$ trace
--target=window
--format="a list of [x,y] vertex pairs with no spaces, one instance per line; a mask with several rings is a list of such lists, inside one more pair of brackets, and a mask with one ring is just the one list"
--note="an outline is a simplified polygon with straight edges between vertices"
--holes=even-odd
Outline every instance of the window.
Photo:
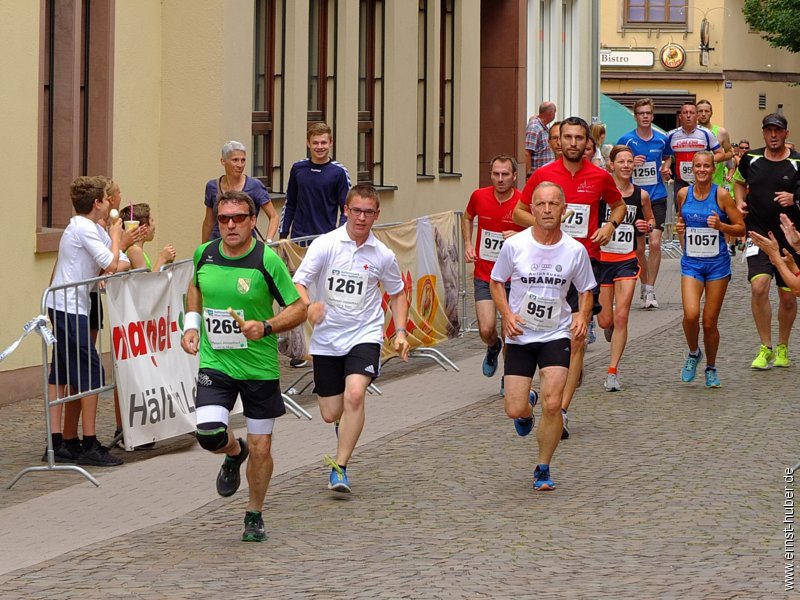
[[334,66],[336,61],[338,4],[337,0],[310,0],[309,9],[308,104],[307,123],[328,122],[334,116],[336,83]]
[[358,110],[358,181],[383,185],[383,86],[385,18],[382,0],[360,0],[359,23]]
[[429,91],[428,81],[429,71],[429,45],[428,40],[430,19],[429,18],[429,0],[419,0],[418,19],[418,74],[417,97],[417,176],[423,176],[428,175],[428,113]]
[[282,104],[284,90],[282,74],[284,70],[284,52],[285,42],[283,37],[286,2],[282,0],[255,0],[254,66],[254,98],[251,122],[252,144],[251,160],[253,176],[261,180],[270,192],[282,191],[284,177],[282,161],[276,159],[276,148],[281,149],[283,141],[283,127],[276,124],[276,114],[283,115],[279,108]]
[[440,66],[439,127],[439,172],[444,173],[454,173],[454,149],[455,71],[455,11],[454,0],[441,0],[440,39]]
[[69,191],[70,184],[76,176],[88,174],[111,175],[112,124],[113,36],[113,0],[42,0],[41,47],[43,55],[41,79],[40,114],[41,139],[40,156],[40,192],[37,251],[57,250],[61,230],[68,224],[73,212]]
[[674,25],[686,25],[687,19],[687,0],[625,0],[625,22],[629,25],[643,24]]

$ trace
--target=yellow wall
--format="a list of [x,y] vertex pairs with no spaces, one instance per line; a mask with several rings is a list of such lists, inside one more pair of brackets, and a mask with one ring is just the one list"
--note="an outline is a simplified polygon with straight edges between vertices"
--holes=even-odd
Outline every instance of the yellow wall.
[[[601,43],[610,49],[650,49],[654,51],[656,63],[652,69],[615,69],[615,73],[648,73],[652,78],[645,79],[617,76],[611,77],[610,70],[603,68],[602,92],[614,93],[642,91],[643,97],[647,90],[681,90],[711,101],[714,108],[713,123],[725,125],[734,140],[748,138],[755,147],[762,144],[760,121],[768,113],[776,111],[781,103],[791,129],[793,122],[800,135],[800,88],[789,83],[800,74],[800,55],[773,48],[756,33],[751,32],[742,15],[743,0],[689,0],[689,32],[648,29],[622,29],[623,0],[601,0]],[[658,51],[670,41],[679,44],[687,50],[686,66],[678,71],[668,71],[659,64]],[[709,66],[699,66],[699,26],[704,15],[710,21],[709,44],[714,50],[709,53]],[[758,109],[758,94],[767,94],[766,109]],[[724,87],[727,80],[730,87]]]
[[[157,236],[150,249],[152,255],[168,241],[176,245],[179,258],[189,258],[199,242],[204,209],[203,194],[206,181],[221,174],[219,155],[222,143],[234,138],[250,146],[253,75],[253,3],[249,0],[115,0],[113,115],[113,178],[121,185],[124,202],[149,202],[158,220]],[[387,2],[385,139],[386,183],[399,189],[382,193],[382,221],[404,220],[439,211],[463,209],[478,181],[480,9],[479,2],[459,2],[457,11],[456,169],[462,176],[416,181],[417,2]],[[0,346],[9,343],[21,333],[21,326],[36,314],[55,261],[56,253],[35,254],[38,142],[40,2],[32,0],[25,2],[0,2],[0,46],[15,59],[4,63],[4,78],[16,84],[0,86],[0,108],[7,142],[0,151],[8,177],[4,186],[8,197],[23,199],[0,243],[5,260],[0,268],[4,289],[4,318],[0,320]],[[305,156],[308,8],[304,2],[287,2],[285,149],[282,159],[287,179],[291,163]],[[357,164],[358,0],[339,0],[337,159],[345,164],[355,180]],[[0,373],[41,364],[40,340],[32,338],[0,365]],[[437,173],[438,91],[429,97],[429,172]],[[431,65],[437,65],[438,44],[431,44]],[[438,77],[432,74],[430,88],[438,89]],[[438,3],[431,13],[438,20]]]
[[[9,220],[5,225],[0,240],[0,253],[5,258],[0,263],[0,279],[3,283],[2,300],[2,318],[0,322],[0,351],[21,335],[23,325],[29,320],[39,314],[42,290],[47,286],[53,265],[53,255],[35,256],[35,234],[37,223],[37,189],[38,139],[40,7],[38,2],[0,2],[0,41],[5,49],[3,63],[3,83],[0,87],[0,114],[2,114],[4,142],[0,148],[0,162],[3,166],[4,178],[4,192]],[[24,341],[16,352],[0,364],[3,371],[42,362],[40,339],[35,335]]]
[[[761,121],[765,115],[777,111],[777,104],[784,103],[783,113],[789,124],[789,140],[800,145],[800,90],[785,83],[741,81],[734,81],[732,89],[726,90],[724,109],[724,113],[720,120],[728,129],[733,141],[744,138],[751,142],[753,149],[764,145],[761,129]],[[758,110],[758,96],[763,92],[767,96],[767,109]]]

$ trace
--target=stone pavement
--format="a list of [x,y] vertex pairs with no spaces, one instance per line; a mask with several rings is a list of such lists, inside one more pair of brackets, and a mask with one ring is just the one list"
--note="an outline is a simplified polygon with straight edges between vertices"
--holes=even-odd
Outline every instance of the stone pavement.
[[[333,430],[316,416],[313,422],[282,418],[275,437],[276,475],[268,495],[265,517],[270,538],[260,545],[239,542],[246,491],[225,500],[214,496],[213,480],[220,462],[184,438],[159,445],[156,451],[127,453],[124,467],[92,471],[102,482],[98,489],[76,475],[37,474],[26,476],[11,490],[0,490],[0,598],[211,598],[229,591],[242,598],[598,598],[783,598],[784,469],[800,461],[796,420],[800,367],[754,372],[748,368],[757,347],[743,265],[738,261],[722,315],[720,370],[723,389],[707,391],[699,380],[685,385],[677,377],[686,351],[680,321],[677,261],[667,260],[659,284],[659,311],[632,311],[632,335],[619,373],[625,390],[611,395],[602,389],[609,345],[601,338],[588,349],[585,379],[571,410],[572,437],[560,445],[552,465],[557,491],[534,494],[530,485],[536,450],[535,437],[518,438],[496,394],[499,380],[481,376],[482,347],[475,333],[442,346],[462,372],[447,372],[426,363],[392,364],[379,383],[384,395],[369,397],[365,433],[349,469],[355,493],[344,498],[326,491],[327,472],[319,457],[334,450]],[[40,458],[40,404],[21,403],[0,408],[0,431],[5,447],[0,473],[2,483]]]

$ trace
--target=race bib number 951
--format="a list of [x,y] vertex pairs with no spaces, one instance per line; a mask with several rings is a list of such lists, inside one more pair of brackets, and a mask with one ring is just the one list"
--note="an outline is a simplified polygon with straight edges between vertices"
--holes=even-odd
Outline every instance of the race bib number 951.
[[561,316],[561,297],[547,298],[538,296],[531,292],[527,292],[524,298],[521,314],[528,327],[535,331],[553,331],[559,327]]

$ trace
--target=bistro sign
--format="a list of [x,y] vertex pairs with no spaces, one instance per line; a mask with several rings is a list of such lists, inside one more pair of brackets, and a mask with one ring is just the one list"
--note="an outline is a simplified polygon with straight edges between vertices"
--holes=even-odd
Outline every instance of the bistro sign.
[[601,67],[652,67],[654,64],[654,54],[652,51],[632,50],[601,50],[600,55],[600,63]]

